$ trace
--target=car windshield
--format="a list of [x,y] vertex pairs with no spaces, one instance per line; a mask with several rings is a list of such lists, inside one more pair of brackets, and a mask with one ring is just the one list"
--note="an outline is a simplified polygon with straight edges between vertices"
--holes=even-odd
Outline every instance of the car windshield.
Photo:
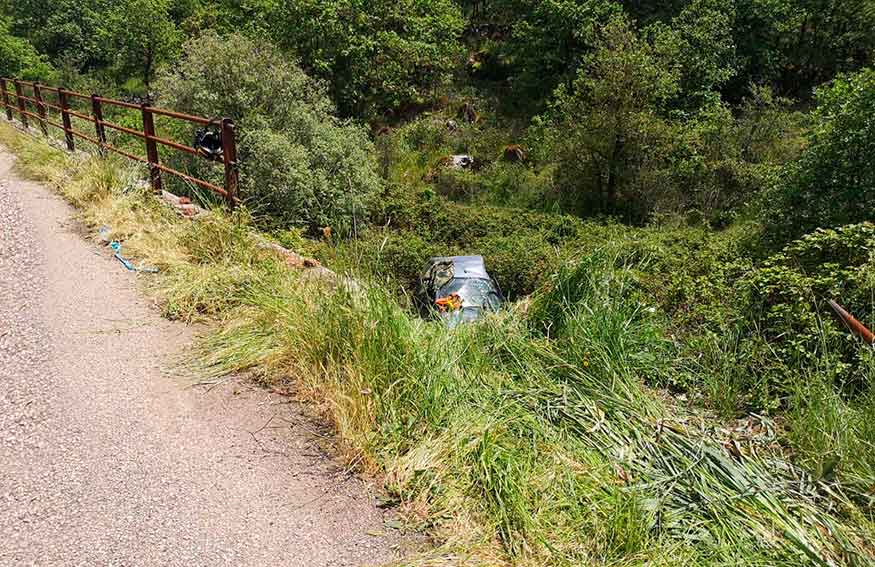
[[492,311],[497,311],[500,307],[500,301],[498,292],[492,282],[488,279],[476,278],[456,278],[448,283],[440,289],[437,295],[438,298],[443,298],[455,293],[462,299],[462,308],[482,308]]

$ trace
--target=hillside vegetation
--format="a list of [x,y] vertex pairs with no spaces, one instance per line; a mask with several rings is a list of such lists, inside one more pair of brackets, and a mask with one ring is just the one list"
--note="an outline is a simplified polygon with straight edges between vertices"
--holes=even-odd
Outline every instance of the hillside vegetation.
[[[875,353],[834,318],[826,302],[834,298],[871,328],[875,323],[875,4],[870,0],[680,0],[672,2],[403,0],[394,2],[139,0],[125,4],[92,0],[5,3],[0,28],[0,72],[123,97],[149,98],[163,106],[206,116],[232,116],[239,127],[243,207],[194,223],[178,220],[134,187],[138,172],[115,160],[69,157],[2,128],[2,141],[19,153],[21,170],[55,185],[94,227],[110,225],[127,250],[161,269],[148,285],[169,318],[214,321],[217,330],[200,345],[202,372],[246,371],[262,382],[293,390],[333,423],[350,463],[379,477],[409,526],[432,534],[436,548],[404,563],[494,565],[868,565],[875,554]],[[411,298],[419,271],[429,255],[480,254],[510,301],[503,312],[453,331],[416,316]],[[325,287],[300,276],[255,241],[265,236],[363,282],[362,291]],[[209,177],[197,162],[179,158],[174,166]],[[472,167],[453,167],[456,154],[471,155]],[[170,131],[187,144],[192,132]]]

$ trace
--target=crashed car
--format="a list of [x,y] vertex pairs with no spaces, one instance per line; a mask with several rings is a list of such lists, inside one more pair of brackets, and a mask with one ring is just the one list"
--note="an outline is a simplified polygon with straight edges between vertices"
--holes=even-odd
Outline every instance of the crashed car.
[[452,257],[433,257],[427,263],[421,276],[418,297],[421,312],[425,316],[437,316],[451,328],[460,324],[479,320],[485,313],[498,311],[503,303],[503,298],[498,286],[486,271],[483,258],[479,256],[454,256]]

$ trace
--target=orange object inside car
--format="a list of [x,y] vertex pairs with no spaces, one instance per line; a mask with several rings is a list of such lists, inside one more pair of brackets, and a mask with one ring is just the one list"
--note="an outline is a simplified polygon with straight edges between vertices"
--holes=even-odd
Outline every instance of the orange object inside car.
[[452,311],[456,310],[461,309],[462,305],[462,299],[457,293],[453,293],[448,296],[442,298],[438,298],[435,303],[442,312],[448,310]]

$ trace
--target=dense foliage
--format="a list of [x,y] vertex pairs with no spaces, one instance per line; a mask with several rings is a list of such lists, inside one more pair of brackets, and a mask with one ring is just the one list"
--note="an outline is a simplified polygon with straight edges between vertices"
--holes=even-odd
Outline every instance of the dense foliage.
[[[412,509],[425,509],[422,526],[440,525],[447,516],[472,530],[501,557],[521,564],[866,564],[875,509],[875,356],[832,315],[827,300],[835,299],[871,327],[875,322],[875,0],[0,0],[0,71],[68,86],[156,100],[162,105],[206,116],[233,117],[239,130],[242,194],[257,226],[293,249],[369,283],[367,297],[312,294],[259,254],[197,249],[214,235],[242,246],[250,228],[222,218],[172,241],[197,261],[170,274],[163,292],[165,311],[181,318],[221,314],[231,321],[205,356],[220,369],[256,368],[274,381],[290,374],[326,390],[328,409],[343,437],[389,480],[393,493]],[[510,301],[508,312],[453,334],[417,319],[408,308],[420,269],[430,255],[479,254]],[[196,159],[174,162],[181,168],[211,176]],[[191,131],[169,133],[188,143]]]
[[330,82],[339,107],[346,114],[371,118],[386,112],[397,114],[423,107],[437,99],[439,87],[443,85],[455,67],[461,55],[461,45],[458,39],[464,23],[450,0],[377,0],[318,0],[305,2],[279,2],[272,16],[271,32],[279,44],[297,53],[308,70]]
[[873,220],[872,213],[875,209],[875,111],[875,69],[867,69],[856,74],[840,77],[817,92],[818,107],[814,114],[815,123],[810,135],[810,144],[798,161],[788,165],[785,180],[771,197],[777,200],[774,206],[766,207],[766,220],[773,238],[780,242],[805,234],[819,227],[832,228],[851,223]]
[[202,116],[234,116],[240,133],[242,190],[256,213],[272,217],[273,221],[315,232],[324,227],[331,227],[345,234],[352,232],[358,222],[367,217],[370,206],[382,185],[376,171],[372,145],[362,127],[339,120],[322,84],[304,74],[294,61],[286,58],[272,46],[237,35],[221,36],[207,33],[183,46],[186,55],[177,65],[162,76],[158,85],[163,105]]
[[0,74],[4,77],[18,77],[30,80],[50,81],[56,77],[54,71],[44,56],[39,53],[30,42],[25,39],[9,34],[9,22],[4,18],[0,18]]

